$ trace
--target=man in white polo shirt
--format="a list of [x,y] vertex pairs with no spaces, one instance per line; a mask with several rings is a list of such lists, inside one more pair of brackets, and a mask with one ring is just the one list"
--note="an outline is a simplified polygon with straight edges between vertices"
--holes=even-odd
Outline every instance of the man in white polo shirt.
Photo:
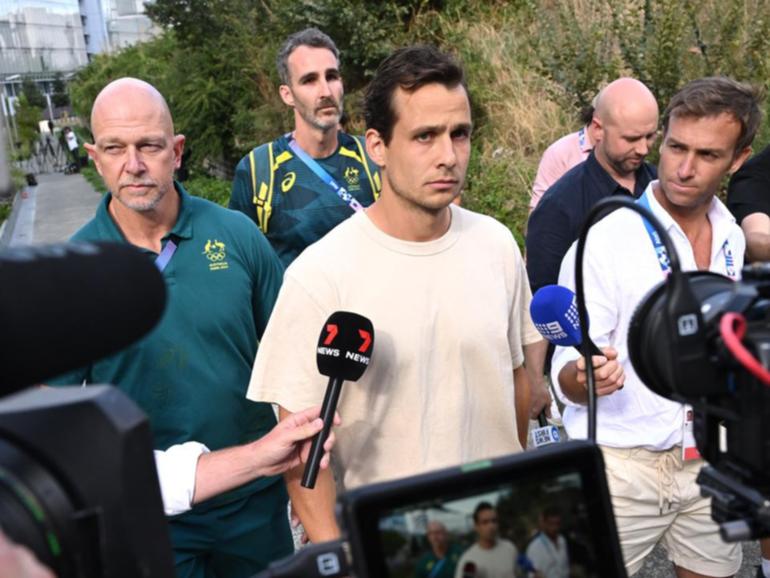
[[[658,396],[644,386],[630,364],[627,345],[628,326],[635,309],[647,292],[666,277],[669,268],[658,259],[655,245],[639,214],[619,209],[600,221],[588,235],[583,265],[586,301],[591,324],[591,336],[606,356],[595,356],[597,404],[597,440],[604,452],[608,481],[628,575],[638,572],[646,556],[660,539],[676,568],[678,577],[732,576],[742,563],[739,544],[724,544],[711,517],[710,499],[701,497],[695,479],[703,460],[685,460],[685,406]],[[750,154],[752,141],[760,121],[760,111],[755,90],[726,78],[707,78],[691,82],[673,97],[663,116],[664,137],[660,149],[659,180],[651,182],[639,202],[649,207],[667,230],[685,270],[708,270],[735,278],[740,274],[745,251],[745,239],[728,210],[715,196],[724,176],[737,170]],[[586,437],[586,392],[585,360],[570,348],[556,348],[551,375],[565,404],[564,423],[570,437]],[[575,244],[563,260],[558,283],[574,289]]]

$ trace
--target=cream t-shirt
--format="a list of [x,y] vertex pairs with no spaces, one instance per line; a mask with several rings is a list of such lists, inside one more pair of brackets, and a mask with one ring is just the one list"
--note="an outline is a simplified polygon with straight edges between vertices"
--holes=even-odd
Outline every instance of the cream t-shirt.
[[481,548],[477,542],[467,549],[458,562],[455,573],[455,578],[463,578],[467,565],[471,564],[475,571],[473,575],[477,578],[514,578],[516,562],[518,555],[518,551],[512,542],[498,538],[494,547],[489,549]]
[[247,395],[249,399],[276,403],[292,412],[321,404],[329,379],[319,374],[316,364],[316,347],[324,322],[334,311],[353,311],[371,319],[375,334],[371,364],[359,382],[344,382],[338,407],[344,425],[336,429],[335,460],[346,489],[521,450],[516,434],[513,369],[523,363],[522,345],[541,340],[529,317],[530,292],[523,261],[510,231],[493,219],[452,206],[452,222],[447,234],[431,242],[407,242],[385,235],[362,213],[356,214],[304,251],[287,270],[280,294],[260,345]]

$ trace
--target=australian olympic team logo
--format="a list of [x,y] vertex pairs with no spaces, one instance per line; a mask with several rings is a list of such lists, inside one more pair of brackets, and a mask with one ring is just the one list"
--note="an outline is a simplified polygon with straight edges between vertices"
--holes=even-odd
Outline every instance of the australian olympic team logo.
[[358,184],[360,179],[360,171],[355,167],[350,166],[346,168],[344,172],[344,177],[348,184],[352,186]]
[[349,188],[353,190],[358,190],[360,187],[360,171],[357,167],[350,166],[345,169],[343,174],[344,178],[347,183]]
[[203,253],[209,262],[209,268],[213,271],[227,269],[229,266],[226,260],[226,247],[224,243],[214,238],[213,242],[210,238],[205,244]]

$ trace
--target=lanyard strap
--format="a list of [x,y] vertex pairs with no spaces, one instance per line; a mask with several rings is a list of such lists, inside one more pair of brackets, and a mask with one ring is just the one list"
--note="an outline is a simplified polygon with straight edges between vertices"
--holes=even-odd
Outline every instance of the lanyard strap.
[[429,578],[435,578],[439,573],[444,565],[449,554],[449,552],[447,552],[444,558],[438,561],[438,563],[434,565],[428,577]]
[[166,267],[177,249],[177,245],[172,238],[170,238],[161,252],[155,260],[155,264],[159,270],[159,271],[163,272]]
[[355,212],[363,211],[363,207],[345,188],[338,184],[334,178],[314,159],[301,148],[291,134],[285,135],[289,141],[289,146],[299,159],[301,159],[309,169],[334,191],[341,200],[347,204]]
[[[668,275],[670,271],[670,263],[665,246],[660,238],[658,233],[647,219],[643,217],[643,222],[656,254],[660,266],[664,276]],[[725,261],[725,270],[727,275],[732,279],[736,279],[735,262],[727,239],[725,239],[722,248]],[[651,211],[650,203],[646,191],[636,202],[645,208]]]

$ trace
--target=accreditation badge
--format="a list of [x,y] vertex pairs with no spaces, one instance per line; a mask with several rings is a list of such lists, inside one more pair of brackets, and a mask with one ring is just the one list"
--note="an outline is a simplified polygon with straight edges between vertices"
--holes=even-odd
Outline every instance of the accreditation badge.
[[684,407],[683,434],[682,439],[682,457],[683,461],[698,459],[702,459],[696,445],[694,433],[694,413],[692,407],[686,404]]

